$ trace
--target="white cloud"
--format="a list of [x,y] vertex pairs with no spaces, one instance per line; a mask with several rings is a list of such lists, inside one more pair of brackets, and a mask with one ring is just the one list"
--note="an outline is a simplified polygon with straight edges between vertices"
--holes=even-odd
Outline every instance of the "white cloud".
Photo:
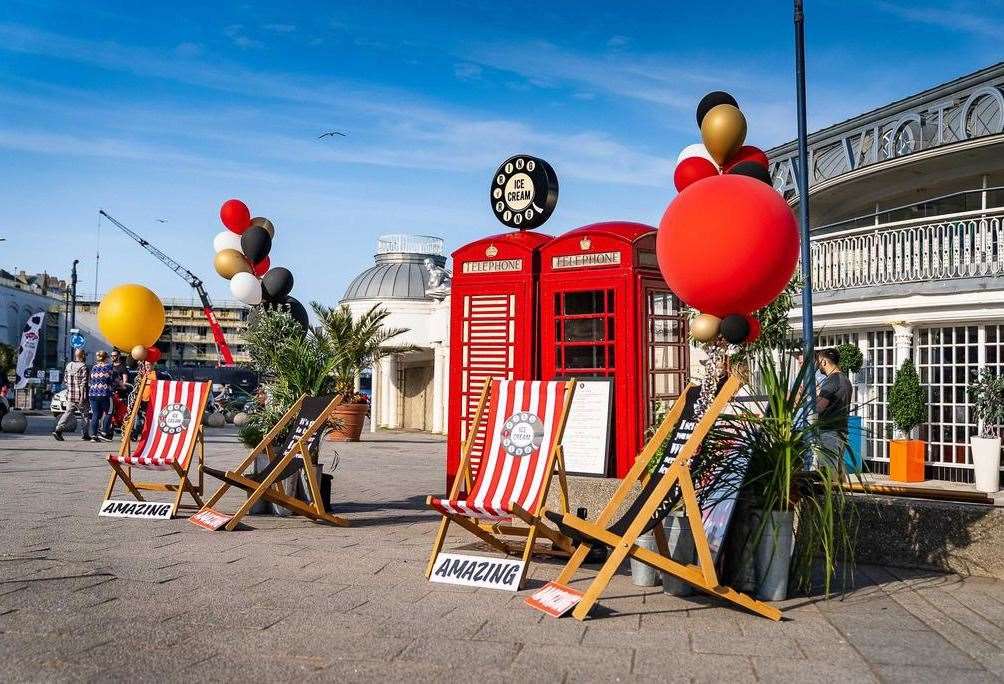
[[483,71],[482,66],[468,62],[462,62],[454,65],[454,75],[460,80],[474,80],[479,79],[482,75]]
[[291,33],[297,31],[297,27],[295,24],[287,23],[270,23],[263,25],[263,28],[270,31],[278,33]]
[[904,5],[888,2],[877,2],[877,8],[904,20],[986,38],[999,39],[1004,35],[1004,23],[994,20],[985,10],[981,12],[978,7],[973,11],[967,11],[960,6],[954,6],[950,8],[939,7],[925,7],[914,4]]

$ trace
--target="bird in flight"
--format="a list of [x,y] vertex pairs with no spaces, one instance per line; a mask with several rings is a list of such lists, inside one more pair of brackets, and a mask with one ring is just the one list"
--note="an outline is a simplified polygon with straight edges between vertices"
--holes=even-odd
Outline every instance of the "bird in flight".
[[333,131],[326,132],[317,137],[320,139],[330,136],[332,137],[336,135],[346,137],[346,134],[339,131],[331,130]]
[[166,223],[168,219],[160,218],[155,220],[158,222],[161,223]]

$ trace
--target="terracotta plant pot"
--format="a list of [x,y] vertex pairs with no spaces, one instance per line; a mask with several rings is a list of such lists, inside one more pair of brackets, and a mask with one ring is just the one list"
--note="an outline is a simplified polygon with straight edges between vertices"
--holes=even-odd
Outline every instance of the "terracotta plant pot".
[[365,403],[354,403],[352,404],[342,404],[335,408],[332,414],[333,422],[337,423],[337,427],[328,433],[327,437],[328,441],[345,442],[354,442],[359,441],[364,421],[369,409],[369,405]]
[[921,440],[892,440],[889,444],[890,463],[889,474],[891,480],[902,482],[920,482],[925,480],[924,467],[925,449],[926,443]]

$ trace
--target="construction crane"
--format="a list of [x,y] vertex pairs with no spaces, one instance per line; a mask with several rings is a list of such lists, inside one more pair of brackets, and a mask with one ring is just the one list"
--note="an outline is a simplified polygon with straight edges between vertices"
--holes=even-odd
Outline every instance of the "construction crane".
[[203,312],[208,322],[221,358],[220,366],[234,366],[233,357],[225,338],[221,327],[215,315],[211,301],[201,279],[189,270],[178,263],[144,238],[127,227],[106,212],[102,208],[98,213],[107,219],[182,278],[197,292],[203,307]]

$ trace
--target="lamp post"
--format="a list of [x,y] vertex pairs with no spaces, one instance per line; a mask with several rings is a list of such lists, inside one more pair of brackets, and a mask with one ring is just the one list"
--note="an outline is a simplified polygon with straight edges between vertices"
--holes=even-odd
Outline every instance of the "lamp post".
[[75,321],[78,277],[77,274],[77,265],[80,261],[76,259],[72,262],[71,281],[71,291],[70,314],[70,329],[76,328]]
[[802,278],[802,326],[804,359],[809,365],[805,380],[805,390],[810,412],[814,412],[816,391],[813,328],[811,264],[809,212],[808,153],[807,133],[804,30],[803,0],[794,0],[795,60],[798,142],[798,160],[797,177],[799,201],[801,262]]

